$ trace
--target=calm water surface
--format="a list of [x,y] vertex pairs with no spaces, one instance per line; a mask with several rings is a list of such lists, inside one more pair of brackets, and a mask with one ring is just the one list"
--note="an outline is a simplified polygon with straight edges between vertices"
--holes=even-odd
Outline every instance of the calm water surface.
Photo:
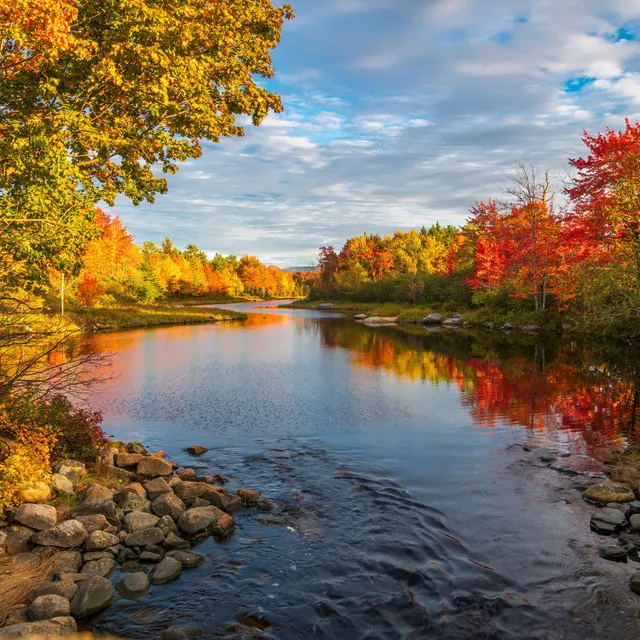
[[[237,515],[238,531],[225,545],[208,541],[197,548],[208,560],[170,585],[155,588],[140,602],[122,600],[93,621],[98,630],[133,638],[152,638],[171,625],[198,631],[201,638],[637,638],[640,630],[637,599],[626,586],[634,565],[609,564],[596,556],[603,539],[589,532],[590,507],[581,501],[579,490],[593,479],[599,467],[591,458],[634,437],[637,402],[636,357],[586,346],[545,344],[535,337],[517,341],[498,334],[466,335],[413,328],[368,328],[333,314],[250,305],[229,306],[252,311],[246,323],[139,331],[95,336],[90,348],[114,352],[113,376],[90,400],[104,413],[106,432],[122,439],[139,439],[185,465],[193,462],[181,449],[192,443],[212,447],[196,465],[231,477],[230,488],[256,487],[280,506],[275,512],[244,511]],[[555,462],[541,461],[541,451],[524,452],[522,443],[549,446],[559,453]]]

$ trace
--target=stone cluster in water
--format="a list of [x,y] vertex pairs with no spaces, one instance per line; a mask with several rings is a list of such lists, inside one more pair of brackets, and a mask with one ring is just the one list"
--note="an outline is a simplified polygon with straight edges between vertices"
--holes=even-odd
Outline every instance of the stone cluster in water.
[[[268,500],[261,500],[259,491],[242,489],[233,494],[220,485],[228,480],[223,476],[199,476],[195,470],[187,467],[177,471],[179,466],[164,459],[164,452],[148,453],[140,443],[130,443],[123,452],[115,448],[102,452],[97,465],[98,473],[124,484],[115,490],[97,482],[86,484],[87,468],[82,462],[68,461],[58,467],[54,483],[60,491],[73,492],[74,488],[86,485],[77,495],[77,504],[68,514],[68,518],[60,521],[58,508],[47,504],[24,503],[14,512],[12,524],[0,529],[0,555],[13,555],[18,563],[40,563],[43,557],[55,554],[56,572],[53,577],[37,587],[28,606],[20,615],[21,621],[0,629],[0,637],[32,634],[63,635],[76,631],[76,620],[93,614],[107,607],[113,601],[113,586],[109,577],[118,564],[126,577],[115,587],[122,597],[140,597],[153,585],[162,585],[178,577],[184,569],[198,567],[205,558],[188,549],[210,536],[223,541],[235,531],[236,523],[231,514],[240,508],[254,506],[269,510],[271,505]],[[194,446],[186,450],[194,456],[208,451],[203,447]]]

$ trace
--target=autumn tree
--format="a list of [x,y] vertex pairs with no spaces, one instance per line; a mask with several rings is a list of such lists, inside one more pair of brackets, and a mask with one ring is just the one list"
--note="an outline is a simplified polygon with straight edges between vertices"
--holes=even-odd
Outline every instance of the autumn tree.
[[[276,9],[269,0],[60,0],[16,0],[0,7],[0,223],[2,227],[0,256],[5,266],[12,262],[27,262],[22,278],[35,281],[51,267],[72,269],[89,236],[94,206],[100,200],[112,205],[118,193],[138,204],[166,191],[166,181],[154,168],[168,174],[175,173],[180,162],[202,155],[201,140],[217,142],[223,137],[242,136],[245,131],[236,118],[247,115],[255,126],[271,111],[282,111],[280,98],[257,81],[272,76],[271,51],[279,42],[283,19],[294,17],[288,4]],[[67,249],[66,265],[57,258],[59,248]]]

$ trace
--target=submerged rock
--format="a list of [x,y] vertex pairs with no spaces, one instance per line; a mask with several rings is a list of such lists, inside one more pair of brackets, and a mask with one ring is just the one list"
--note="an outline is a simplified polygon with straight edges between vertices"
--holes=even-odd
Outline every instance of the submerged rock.
[[613,502],[622,503],[635,501],[635,496],[631,488],[627,485],[610,481],[592,485],[583,492],[583,499],[604,504]]
[[149,579],[145,573],[139,570],[138,572],[132,573],[126,576],[120,584],[127,591],[131,593],[140,593],[146,591],[149,587],[150,583]]
[[166,555],[168,557],[174,558],[180,562],[183,569],[189,569],[199,567],[204,561],[206,557],[192,552],[181,550],[169,551]]
[[624,548],[611,546],[613,547],[606,547],[599,550],[599,554],[601,558],[612,561],[616,562],[620,562],[627,563],[627,553]]
[[186,448],[186,452],[187,452],[192,455],[201,455],[205,453],[210,450],[208,448],[201,445],[193,445]]
[[150,584],[165,584],[178,577],[182,571],[182,566],[181,562],[174,558],[166,556],[152,570],[149,575]]

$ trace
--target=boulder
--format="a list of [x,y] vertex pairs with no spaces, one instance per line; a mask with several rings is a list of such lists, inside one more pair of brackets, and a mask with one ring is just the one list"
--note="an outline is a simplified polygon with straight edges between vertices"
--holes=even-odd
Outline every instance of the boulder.
[[206,507],[198,507],[187,510],[178,520],[178,526],[180,530],[189,535],[193,535],[205,531],[214,523],[218,521],[221,517],[225,515],[223,511],[213,506]]
[[127,575],[121,583],[120,583],[124,590],[132,594],[136,594],[144,592],[149,588],[150,583],[146,574],[142,571],[138,571]]
[[109,488],[96,483],[92,483],[80,494],[79,498],[80,504],[93,504],[111,501],[115,492]]
[[94,514],[92,515],[82,515],[76,516],[76,519],[83,524],[88,534],[90,534],[95,531],[100,531],[104,529],[110,525],[106,518],[103,514]]
[[115,504],[126,514],[133,511],[137,511],[149,513],[151,512],[151,501],[134,493],[128,492],[118,492],[114,497]]
[[3,546],[7,555],[15,555],[29,550],[29,541],[34,534],[34,530],[20,525],[15,525],[9,527],[4,530],[6,537]]
[[57,473],[62,476],[65,477],[74,484],[80,481],[80,480],[86,473],[86,467],[84,470],[80,468],[67,465],[63,464],[58,468]]
[[83,563],[86,563],[105,558],[113,559],[115,554],[114,554],[113,550],[116,547],[112,547],[112,548],[108,550],[98,551],[92,551],[84,553],[82,556]]
[[55,507],[48,505],[40,504],[26,503],[19,506],[15,514],[15,520],[21,524],[36,530],[41,530],[49,528],[55,525],[57,521],[57,513]]
[[35,622],[25,622],[8,626],[0,629],[0,637],[15,637],[20,638],[43,637],[65,637],[77,632],[76,620],[73,617],[67,616],[65,617],[60,617],[45,621]]
[[640,573],[637,573],[632,576],[631,577],[629,581],[630,589],[635,593],[639,595],[640,595]]
[[362,323],[368,326],[379,326],[392,325],[396,324],[398,320],[398,316],[391,317],[377,316],[371,316],[362,321]]
[[144,486],[150,500],[152,501],[163,494],[172,493],[172,489],[164,478],[158,477],[153,479],[146,482]]
[[321,303],[316,306],[316,310],[333,310],[335,306],[331,303]]
[[158,522],[157,527],[161,529],[166,537],[171,533],[178,534],[179,531],[177,526],[173,519],[169,516],[162,516]]
[[85,617],[93,614],[107,607],[112,601],[113,597],[111,581],[103,576],[93,575],[86,579],[78,582],[78,590],[71,602],[71,613],[74,617],[79,618]]
[[507,322],[500,328],[504,331],[510,331],[514,328],[512,324],[509,322]]
[[65,476],[64,476],[56,472],[53,477],[52,487],[59,493],[70,495],[74,493],[73,484],[71,480]]
[[50,500],[51,496],[51,491],[49,485],[44,482],[37,482],[33,484],[20,489],[18,493],[18,499],[22,502],[41,503]]
[[620,547],[610,546],[612,547],[605,547],[600,549],[599,552],[600,557],[604,559],[616,562],[620,562],[627,563],[627,553],[625,549]]
[[115,465],[121,468],[132,467],[136,466],[142,458],[142,454],[134,453],[118,453],[115,457]]
[[100,514],[104,516],[110,524],[117,526],[122,523],[123,511],[117,507],[113,501],[107,501],[105,502],[81,504],[72,510],[71,517]]
[[172,489],[177,485],[181,483],[182,479],[180,477],[173,475],[167,481],[169,485]]
[[155,452],[150,452],[148,455],[152,457],[155,457],[166,458],[166,453],[164,450],[160,450]]
[[175,550],[167,552],[166,557],[174,558],[180,562],[183,569],[188,569],[200,566],[205,561],[205,556],[184,550]]
[[72,580],[60,580],[56,581],[50,581],[43,583],[37,587],[34,593],[35,597],[46,595],[54,595],[61,596],[67,600],[71,600],[74,597],[78,587]]
[[78,551],[70,550],[60,551],[58,549],[55,557],[56,569],[59,573],[77,573],[82,565],[82,554]]
[[171,474],[173,470],[172,464],[161,458],[151,457],[145,457],[138,462],[137,469],[137,474],[144,477],[154,478],[160,476],[167,476]]
[[211,485],[215,484],[215,480],[213,476],[207,475],[203,476],[196,476],[195,481],[202,483],[211,484]]
[[31,541],[35,544],[65,548],[73,548],[82,545],[88,537],[88,535],[82,523],[76,520],[68,520],[42,531],[32,536]]
[[146,491],[142,484],[138,482],[133,482],[122,488],[121,492],[125,492],[132,493],[146,499]]
[[[609,535],[623,528],[626,524],[626,519],[624,515],[621,511],[614,509],[602,508],[591,517],[590,523],[591,529],[600,534],[605,535]],[[640,518],[640,516],[633,516]]]
[[188,480],[195,480],[197,477],[197,472],[193,469],[187,467],[177,472],[177,476],[183,481]]
[[443,318],[442,314],[437,313],[433,313],[423,317],[421,323],[424,325],[439,325],[443,322]]
[[198,497],[203,497],[203,495],[211,491],[211,486],[203,483],[188,481],[184,481],[174,487],[175,495],[183,501],[188,502]]
[[153,512],[160,517],[165,516],[169,516],[173,519],[177,519],[185,512],[186,508],[185,504],[178,496],[171,492],[160,496],[154,500],[151,506]]
[[442,325],[446,327],[459,327],[462,323],[462,322],[461,318],[450,317],[452,318],[450,318],[445,319],[442,323]]
[[178,577],[182,571],[182,565],[180,561],[171,557],[165,557],[153,568],[149,575],[150,584],[165,584]]
[[193,445],[186,448],[186,452],[192,455],[198,456],[203,454],[210,450],[208,448],[201,445]]
[[137,454],[147,455],[147,451],[145,447],[139,441],[133,441],[135,442],[127,443],[126,448],[127,452]]
[[244,488],[237,491],[237,494],[242,501],[246,505],[256,505],[260,499],[261,495],[260,491],[256,490],[244,489]]
[[124,520],[124,528],[127,533],[131,533],[156,526],[159,520],[158,516],[148,513],[137,511],[133,511],[125,515]]
[[608,503],[605,505],[607,509],[608,508],[616,509],[620,511],[628,518],[632,515],[631,510],[631,503]]
[[166,549],[175,550],[183,549],[187,549],[191,546],[189,542],[180,537],[174,532],[170,532],[165,538],[163,545]]
[[[195,498],[191,503],[190,507],[195,507],[210,506],[211,502],[202,498]],[[213,505],[216,506],[218,505]]]
[[221,494],[220,496],[221,504],[220,508],[229,513],[234,512],[242,508],[243,502],[239,495],[235,495]]
[[125,540],[126,547],[144,547],[155,544],[161,544],[164,540],[164,535],[161,529],[157,528],[147,528],[128,534]]
[[225,514],[216,521],[212,523],[211,530],[212,533],[215,537],[224,539],[230,536],[235,531],[236,523],[233,517],[229,514]]
[[640,533],[640,514],[635,514],[631,516],[630,515],[629,521],[631,529],[633,533]]
[[157,563],[163,558],[164,554],[164,550],[160,549],[158,551],[158,547],[153,546],[146,549],[140,554],[139,559],[142,562],[148,562]]
[[116,564],[115,559],[105,557],[100,559],[87,562],[82,566],[81,572],[86,574],[106,577],[110,575],[115,568]]
[[120,542],[117,536],[100,530],[95,530],[90,533],[85,545],[86,551],[100,551],[115,546]]
[[357,314],[355,315],[354,316],[354,320],[359,321],[364,320],[368,317],[367,314]]
[[625,484],[607,481],[589,487],[582,493],[585,500],[603,504],[614,502],[621,503],[635,501],[635,496],[631,488]]
[[536,333],[540,331],[540,327],[536,325],[526,325],[521,328],[521,332],[528,333]]
[[27,616],[30,620],[35,621],[49,620],[53,618],[66,617],[70,615],[70,603],[68,599],[60,595],[52,594],[47,594],[36,597],[27,609]]

